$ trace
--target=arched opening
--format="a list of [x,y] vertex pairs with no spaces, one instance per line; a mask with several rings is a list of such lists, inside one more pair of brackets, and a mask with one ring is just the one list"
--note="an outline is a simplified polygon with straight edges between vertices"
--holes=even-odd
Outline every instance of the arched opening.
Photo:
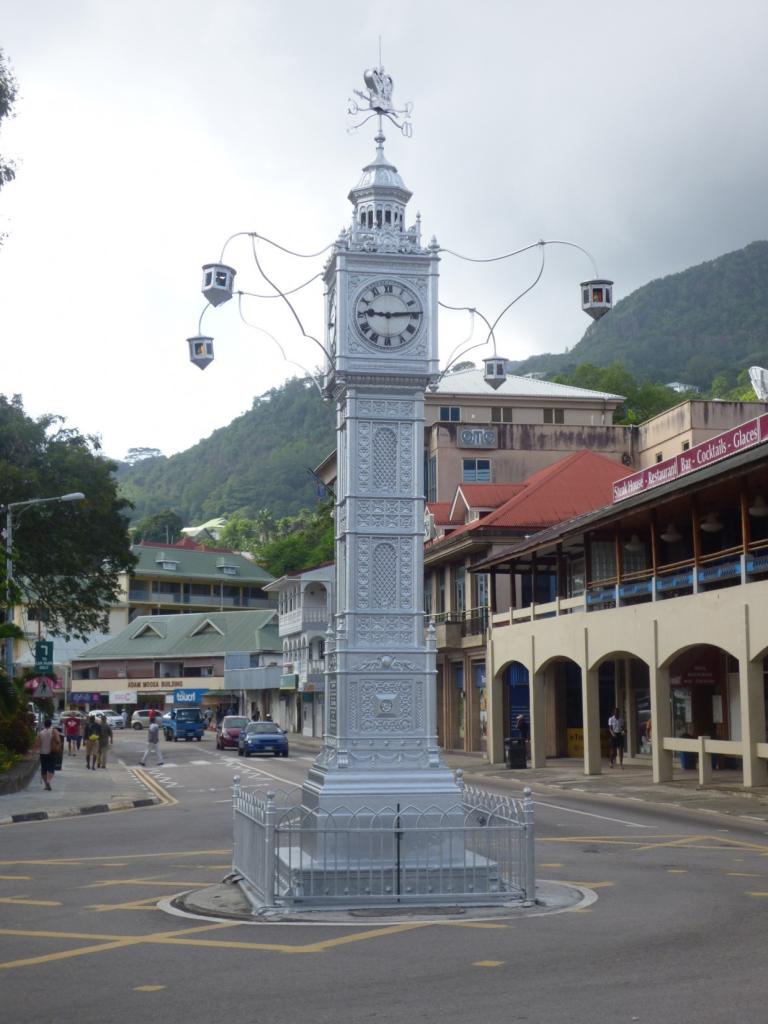
[[[707,644],[700,644],[688,648],[668,659],[669,687],[671,710],[672,734],[675,738],[694,739],[702,736],[716,740],[741,742],[741,692],[738,660],[722,648]],[[712,754],[712,766],[714,770],[741,770],[741,758]],[[680,751],[677,755],[679,767],[685,770],[697,768],[697,756],[693,753]]]

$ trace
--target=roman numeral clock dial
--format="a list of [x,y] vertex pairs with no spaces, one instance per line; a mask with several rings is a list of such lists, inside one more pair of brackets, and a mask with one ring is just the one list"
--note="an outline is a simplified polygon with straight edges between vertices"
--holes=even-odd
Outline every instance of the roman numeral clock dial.
[[356,328],[361,338],[380,349],[389,350],[401,350],[417,337],[422,326],[424,313],[421,301],[415,291],[400,281],[383,279],[370,283],[355,301],[354,316]]

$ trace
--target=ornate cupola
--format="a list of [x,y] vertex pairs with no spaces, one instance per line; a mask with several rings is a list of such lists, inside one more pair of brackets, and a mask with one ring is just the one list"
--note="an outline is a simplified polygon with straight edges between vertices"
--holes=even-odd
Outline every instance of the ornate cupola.
[[372,251],[408,252],[417,249],[420,244],[420,224],[417,216],[417,224],[406,230],[405,225],[405,210],[412,193],[406,186],[396,168],[387,158],[384,152],[385,135],[380,130],[375,137],[376,145],[376,155],[373,161],[364,167],[361,179],[349,193],[349,198],[354,207],[353,218],[349,239],[350,247]]

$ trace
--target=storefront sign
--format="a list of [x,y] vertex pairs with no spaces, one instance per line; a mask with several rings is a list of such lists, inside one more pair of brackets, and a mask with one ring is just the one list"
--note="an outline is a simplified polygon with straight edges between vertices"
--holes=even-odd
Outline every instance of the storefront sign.
[[462,448],[498,448],[498,436],[496,428],[483,428],[463,427],[458,430],[457,447]]
[[70,692],[69,699],[71,703],[79,704],[83,703],[92,704],[99,704],[102,696],[100,692]]
[[137,696],[136,692],[130,691],[115,691],[110,694],[110,700],[116,703],[129,704],[137,704]]
[[190,690],[178,689],[174,691],[173,698],[174,704],[195,705],[199,705],[202,701],[202,696],[208,693],[208,689],[194,689]]
[[293,673],[280,676],[280,690],[295,690],[298,683],[298,674]]
[[737,427],[716,436],[672,458],[616,481],[613,485],[613,503],[618,502],[670,482],[764,442],[768,441],[768,414],[764,414]]

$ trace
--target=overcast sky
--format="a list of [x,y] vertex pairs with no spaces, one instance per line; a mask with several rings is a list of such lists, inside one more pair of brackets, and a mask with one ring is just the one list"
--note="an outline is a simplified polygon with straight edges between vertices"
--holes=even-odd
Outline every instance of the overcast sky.
[[[469,256],[494,256],[546,237],[573,240],[593,252],[601,275],[615,279],[617,299],[652,280],[768,237],[768,3],[764,0],[597,0],[587,6],[563,0],[438,0],[390,0],[386,3],[296,0],[0,0],[0,45],[13,64],[20,89],[16,118],[0,129],[0,152],[17,160],[18,179],[0,192],[0,230],[9,234],[0,251],[0,393],[21,393],[29,413],[60,412],[72,427],[101,436],[106,453],[121,459],[130,446],[154,446],[169,454],[184,449],[249,408],[253,399],[294,373],[268,339],[240,323],[235,302],[206,313],[203,331],[215,337],[216,361],[203,372],[188,362],[186,338],[198,332],[200,266],[218,259],[224,240],[236,231],[257,231],[299,252],[319,251],[350,221],[347,193],[374,152],[373,123],[349,135],[346,102],[383,47],[383,63],[395,82],[395,102],[414,101],[412,139],[389,129],[386,151],[412,191],[409,224],[420,210],[425,236]],[[543,280],[507,317],[499,334],[499,353],[513,359],[575,345],[589,322],[579,308],[579,283],[593,272],[578,251],[552,246]],[[533,279],[538,268],[536,254],[481,267],[443,257],[440,299],[454,305],[475,305],[491,318]],[[303,339],[280,301],[249,300],[247,317],[274,332],[295,361],[313,368],[321,353]],[[265,266],[285,289],[319,272],[323,261],[280,258],[264,249]],[[240,288],[263,293],[246,241],[227,249]],[[322,332],[322,287],[317,281],[298,296],[308,331]],[[469,332],[466,313],[441,316],[442,356]]]

